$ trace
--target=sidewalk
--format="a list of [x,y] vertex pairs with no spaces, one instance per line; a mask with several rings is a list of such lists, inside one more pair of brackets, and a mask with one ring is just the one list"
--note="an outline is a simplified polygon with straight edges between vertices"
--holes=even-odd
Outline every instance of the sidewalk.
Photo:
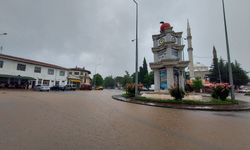
[[120,95],[115,95],[111,97],[114,99],[120,101],[132,103],[143,105],[159,107],[171,108],[180,109],[194,110],[211,111],[249,111],[250,109],[250,103],[246,102],[244,102],[240,101],[239,104],[231,105],[195,105],[177,104],[163,103],[149,102],[145,102],[137,100],[129,99],[125,98]]

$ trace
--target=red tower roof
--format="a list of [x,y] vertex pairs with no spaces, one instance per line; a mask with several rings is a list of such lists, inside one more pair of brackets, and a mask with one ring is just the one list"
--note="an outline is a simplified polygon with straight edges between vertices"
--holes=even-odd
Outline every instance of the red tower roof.
[[160,26],[160,30],[161,32],[166,30],[170,28],[171,27],[169,23],[160,22],[163,24]]

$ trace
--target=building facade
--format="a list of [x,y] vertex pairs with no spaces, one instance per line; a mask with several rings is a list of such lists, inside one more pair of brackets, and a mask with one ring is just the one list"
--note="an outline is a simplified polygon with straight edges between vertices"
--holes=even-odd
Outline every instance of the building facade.
[[172,86],[179,86],[183,88],[184,88],[184,84],[185,82],[184,77],[185,69],[188,65],[190,61],[184,61],[183,57],[183,53],[184,45],[182,45],[182,32],[177,32],[173,31],[173,27],[172,27],[167,23],[163,23],[160,29],[162,29],[161,30],[160,34],[154,35],[152,36],[153,40],[153,46],[152,50],[154,57],[154,62],[149,64],[151,68],[154,72],[154,77],[155,91],[159,91],[163,90],[166,91]]
[[91,82],[91,79],[89,75],[91,74],[91,72],[87,70],[83,67],[83,68],[76,67],[74,68],[70,68],[69,70],[68,81],[71,85],[72,84],[76,85],[77,88],[80,88],[80,85],[85,84],[89,84],[90,86]]
[[41,62],[28,59],[21,58],[8,55],[0,54],[0,82],[1,86],[10,87],[19,87],[23,88],[24,87],[28,87],[30,88],[35,86],[36,85],[47,85],[51,87],[51,86],[58,85],[62,85],[62,86],[67,84],[67,81],[68,69],[63,67],[51,64]]
[[194,78],[207,79],[210,72],[209,71],[209,67],[204,65],[199,62],[198,61],[195,65],[194,63]]

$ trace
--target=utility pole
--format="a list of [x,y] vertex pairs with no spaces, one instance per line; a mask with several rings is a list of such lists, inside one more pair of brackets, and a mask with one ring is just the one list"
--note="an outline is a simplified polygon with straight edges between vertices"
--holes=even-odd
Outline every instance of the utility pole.
[[231,87],[231,99],[234,100],[235,100],[234,86],[233,81],[232,66],[231,67],[230,52],[229,47],[228,36],[227,27],[226,18],[225,11],[224,0],[222,0],[223,12],[224,21],[225,31],[226,44],[227,52],[228,64],[229,76],[229,80]]
[[135,96],[139,95],[138,94],[138,4],[136,0],[133,0],[134,4],[135,2],[136,8],[136,57],[135,62],[136,60],[135,65],[136,63],[135,68],[135,77],[136,75],[135,80]]

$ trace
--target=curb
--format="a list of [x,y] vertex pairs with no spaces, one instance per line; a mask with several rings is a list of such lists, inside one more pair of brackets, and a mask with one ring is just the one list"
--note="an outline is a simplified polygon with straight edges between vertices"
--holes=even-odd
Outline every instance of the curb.
[[250,111],[250,103],[244,102],[239,103],[241,104],[235,105],[199,105],[194,105],[176,104],[163,103],[149,102],[145,102],[137,100],[134,100],[129,98],[125,98],[120,95],[113,95],[112,98],[119,101],[131,103],[143,105],[149,106],[160,107],[167,108],[180,109],[191,110],[208,111]]

